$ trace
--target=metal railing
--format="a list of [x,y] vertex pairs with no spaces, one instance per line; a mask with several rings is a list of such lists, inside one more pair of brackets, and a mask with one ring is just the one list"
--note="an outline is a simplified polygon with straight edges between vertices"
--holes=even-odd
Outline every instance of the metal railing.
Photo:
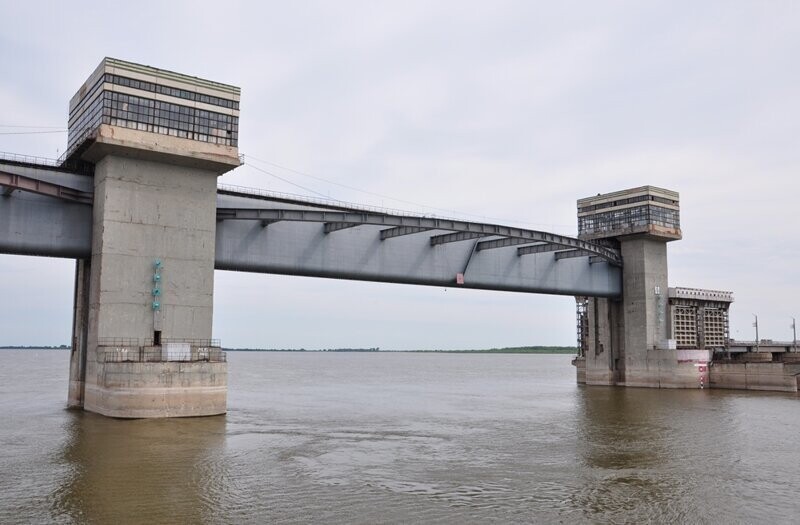
[[162,346],[169,343],[188,344],[193,347],[206,347],[221,348],[221,341],[218,339],[204,339],[182,338],[161,338],[160,345],[156,345],[153,338],[145,338],[143,341],[143,346]]
[[152,338],[141,340],[137,338],[100,338],[98,342],[97,361],[101,363],[142,362],[227,362],[227,354],[221,348],[220,339],[165,338],[157,345]]
[[302,204],[308,204],[325,207],[344,208],[348,210],[359,211],[382,214],[400,215],[404,216],[436,218],[454,220],[461,220],[454,217],[448,217],[435,214],[413,212],[405,210],[352,203],[352,202],[308,196],[262,189],[228,184],[218,184],[217,188],[218,190],[247,195],[295,201]]
[[65,155],[58,159],[5,152],[0,152],[0,160],[4,160],[17,163],[59,169],[81,174],[89,175],[93,174],[93,170],[90,164],[78,164],[71,162],[67,162]]
[[115,347],[138,347],[141,341],[137,338],[130,338],[108,337],[98,338],[98,346]]
[[227,362],[227,354],[218,348],[204,347],[192,347],[189,353],[175,354],[171,355],[161,350],[145,350],[141,347],[132,347],[130,348],[114,348],[98,349],[97,356],[97,362],[102,363],[121,363],[125,362],[136,363],[167,362]]

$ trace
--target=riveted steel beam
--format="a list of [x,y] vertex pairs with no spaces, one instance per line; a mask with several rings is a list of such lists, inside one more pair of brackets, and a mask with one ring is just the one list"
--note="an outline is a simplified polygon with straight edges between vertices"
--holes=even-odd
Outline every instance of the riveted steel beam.
[[402,226],[398,227],[386,229],[380,231],[380,236],[381,240],[385,240],[391,238],[408,235],[429,231],[431,230],[428,228],[409,226]]
[[329,222],[324,224],[324,233],[328,234],[337,231],[354,227],[361,225],[359,223],[349,222]]
[[434,246],[448,243],[464,241],[487,236],[492,234],[476,232],[457,232],[455,233],[445,234],[433,236],[430,239],[430,245]]
[[500,248],[524,244],[531,244],[538,241],[516,238],[510,237],[512,238],[505,238],[478,242],[476,249],[477,251]]
[[590,253],[583,250],[567,250],[565,251],[557,251],[555,254],[555,260],[560,260],[570,258],[583,257],[587,257],[591,255]]
[[519,256],[542,253],[564,250],[566,247],[562,245],[558,244],[538,244],[540,245],[529,246],[525,246],[517,248],[517,252]]
[[16,174],[0,171],[0,185],[5,188],[4,195],[9,195],[15,190],[19,190],[79,203],[86,204],[92,204],[93,200],[93,194],[45,181]]
[[[481,234],[485,236],[513,237],[524,239],[531,242],[538,242],[556,245],[562,247],[557,249],[583,249],[616,264],[621,264],[621,256],[617,250],[573,238],[551,233],[504,226],[455,220],[406,215],[397,215],[354,210],[343,211],[282,209],[225,208],[217,208],[217,218],[221,220],[276,220],[306,222],[337,222],[386,226],[408,226],[457,232]],[[520,250],[534,247],[520,247],[517,252],[521,254]]]

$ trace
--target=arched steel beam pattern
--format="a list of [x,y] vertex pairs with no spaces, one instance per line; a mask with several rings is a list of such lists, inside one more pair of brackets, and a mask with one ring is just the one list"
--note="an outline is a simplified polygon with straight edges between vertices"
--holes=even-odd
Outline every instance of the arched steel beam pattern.
[[[541,245],[518,248],[518,255],[547,251],[570,250],[580,250],[583,256],[598,256],[612,264],[621,265],[622,261],[618,251],[604,246],[561,235],[545,232],[491,224],[417,216],[374,213],[354,210],[350,211],[309,210],[262,208],[217,208],[217,220],[255,220],[326,223],[346,223],[356,225],[372,225],[399,228],[412,228],[416,230],[404,230],[405,234],[418,233],[429,230],[440,230],[466,234],[450,238],[456,240],[488,236],[511,238],[521,241],[513,244],[544,243],[547,247]],[[525,248],[534,249],[529,251]]]

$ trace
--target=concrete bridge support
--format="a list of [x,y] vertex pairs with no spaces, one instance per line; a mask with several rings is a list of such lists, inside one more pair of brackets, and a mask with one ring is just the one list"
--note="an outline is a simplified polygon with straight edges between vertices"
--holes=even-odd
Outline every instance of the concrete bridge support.
[[678,214],[678,193],[647,186],[579,200],[578,204],[582,238],[618,243],[622,254],[622,296],[618,299],[589,298],[587,312],[587,338],[583,357],[576,360],[580,376],[589,385],[615,385],[663,388],[699,388],[697,367],[692,362],[682,362],[674,345],[669,339],[667,242],[681,238]]
[[[87,343],[83,405],[86,410],[117,417],[149,417],[220,414],[226,411],[226,363],[194,361],[191,354],[193,347],[211,348],[215,224],[216,172],[108,153],[96,165],[92,261],[90,273]],[[166,356],[164,348],[171,341],[184,342],[184,355]]]
[[68,408],[84,408],[86,360],[87,354],[89,289],[91,264],[89,259],[78,259],[76,262],[71,349],[69,379]]
[[217,176],[240,165],[237,148],[239,88],[109,58],[105,59],[71,100],[68,161],[93,167],[93,195],[91,259],[79,260],[76,268],[75,307],[68,405],[109,416],[127,418],[219,415],[226,411],[227,367],[224,354],[212,340],[213,283],[215,259]]

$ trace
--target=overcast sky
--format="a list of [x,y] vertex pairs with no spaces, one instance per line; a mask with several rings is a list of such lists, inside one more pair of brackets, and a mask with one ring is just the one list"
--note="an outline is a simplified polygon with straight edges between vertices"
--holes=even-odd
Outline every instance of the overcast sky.
[[[576,234],[576,199],[649,183],[680,191],[683,240],[669,244],[670,285],[733,290],[732,336],[752,339],[752,313],[759,314],[762,338],[791,339],[790,317],[800,317],[800,213],[797,206],[800,183],[800,2],[533,2],[184,2],[0,2],[0,151],[55,157],[65,149],[65,133],[7,135],[31,129],[10,126],[66,126],[68,100],[105,55],[241,86],[240,153],[371,193],[364,193],[249,160],[298,185],[341,200],[444,214],[408,202],[449,210],[448,214]],[[419,287],[216,271],[214,336],[228,346],[294,347],[471,348],[542,344],[571,345],[575,342],[574,300],[570,297]],[[0,344],[60,344],[69,342],[74,261],[0,255]],[[245,165],[221,178],[220,182],[304,194],[304,190]]]

